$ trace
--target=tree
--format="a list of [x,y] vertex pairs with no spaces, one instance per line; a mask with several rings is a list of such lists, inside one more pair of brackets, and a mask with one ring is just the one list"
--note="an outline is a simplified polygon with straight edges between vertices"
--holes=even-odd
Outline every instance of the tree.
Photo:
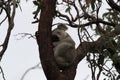
[[[1,0],[0,3],[0,15],[3,11],[4,10],[6,14],[6,17],[0,22],[0,26],[8,17],[8,29],[5,40],[4,41],[2,45],[0,45],[1,48],[2,46],[2,50],[0,52],[0,62],[2,58],[2,57],[4,54],[7,48],[9,40],[11,33],[12,30],[14,26],[14,19],[16,10],[16,6],[17,4],[16,0],[10,1],[9,0],[7,1]],[[12,8],[13,10],[14,11],[11,10]]]
[[[32,14],[35,14],[34,19],[36,19],[33,23],[39,22],[38,29],[39,35],[38,37],[39,53],[42,66],[47,79],[48,80],[74,80],[78,63],[85,57],[88,62],[88,66],[91,70],[92,76],[92,80],[99,80],[101,75],[102,74],[106,76],[105,79],[107,79],[107,77],[111,80],[116,80],[120,79],[120,57],[119,53],[120,49],[119,43],[120,45],[120,38],[119,33],[120,35],[119,20],[120,16],[119,15],[120,10],[118,5],[120,1],[118,0],[115,2],[112,0],[106,0],[106,1],[110,7],[102,14],[100,14],[103,0],[85,0],[87,1],[81,0],[58,0],[60,1],[54,0],[34,0],[33,3],[37,6],[37,10]],[[59,24],[60,23],[62,23],[70,27],[79,29],[78,30],[78,35],[80,42],[80,43],[76,50],[77,58],[76,56],[75,60],[71,66],[65,69],[61,72],[57,66],[54,58],[52,46],[51,37],[52,27]],[[15,13],[14,13],[16,6],[16,0],[10,1],[9,3],[9,0],[5,2],[3,0],[1,1],[0,2],[0,11],[5,10],[7,15],[8,21],[9,22],[13,22],[9,24],[9,25],[13,24],[14,17]],[[7,12],[10,10],[10,6],[13,6],[13,16],[10,16],[10,13]],[[60,21],[61,22],[53,23],[53,22],[57,17]],[[64,10],[63,8],[61,12],[59,8],[64,5]],[[111,66],[107,66],[107,62],[111,64]],[[40,16],[38,19],[37,17],[39,13],[40,11]],[[8,44],[9,38],[7,38],[5,41],[7,40],[7,44]],[[2,20],[1,24],[5,21],[3,20]],[[6,46],[4,51],[6,50],[7,46],[6,44]],[[7,36],[10,36],[10,34],[7,34]],[[4,53],[0,53],[1,56]],[[113,73],[114,67],[116,71],[114,71]],[[9,5],[9,9],[7,8]],[[98,37],[97,39],[94,37]],[[0,46],[4,46],[3,44]]]
[[[118,55],[119,53],[119,30],[119,9],[115,7],[119,7],[115,2],[110,0],[106,0],[107,2],[111,7],[111,8],[107,10],[109,11],[107,14],[107,12],[103,14],[103,19],[99,18],[99,17],[98,13],[101,6],[102,1],[100,0],[99,1],[95,0],[94,1],[86,0],[86,3],[81,2],[83,1],[77,0],[64,0],[60,3],[62,4],[66,4],[67,6],[66,10],[65,10],[68,15],[63,14],[59,11],[54,8],[56,8],[55,4],[56,2],[58,6],[59,5],[61,4],[55,0],[50,0],[52,1],[47,0],[43,0],[45,1],[42,1],[43,5],[43,8],[41,8],[41,14],[39,22],[39,26],[38,30],[40,35],[39,36],[39,49],[41,62],[46,76],[48,80],[54,80],[52,79],[59,80],[74,80],[74,78],[76,74],[76,67],[79,62],[86,56],[89,63],[90,63],[90,67],[92,72],[92,79],[95,80],[99,80],[100,75],[102,71],[106,70],[104,67],[106,62],[110,59],[115,67],[118,73],[120,73],[119,67],[120,65],[120,56]],[[74,60],[74,65],[72,65],[68,68],[61,72],[60,71],[57,67],[55,63],[53,55],[52,56],[53,50],[52,52],[51,34],[52,23],[53,17],[58,17],[64,21],[66,21],[66,24],[69,26],[76,28],[78,28],[79,37],[81,42],[80,43],[80,44],[76,50],[77,52],[77,56],[75,62]],[[88,27],[95,30],[95,34],[101,36],[95,41],[94,41],[87,30],[87,26]],[[116,79],[114,75],[113,76],[111,72],[107,72],[110,74],[111,79]],[[76,12],[75,18],[73,15],[71,10],[73,10],[73,7]],[[96,69],[97,67],[99,70],[97,77],[95,77]],[[87,23],[83,24],[81,24],[82,22],[82,20],[86,20]],[[89,8],[91,12],[87,12],[87,11]],[[84,33],[84,35],[80,35],[83,31]],[[86,36],[86,40],[84,40],[84,36],[85,36]],[[80,13],[80,8],[82,11],[82,13]],[[106,22],[104,19],[105,17],[107,20]],[[91,8],[88,7],[92,6],[91,7]],[[95,29],[93,28],[94,26],[95,28]],[[116,77],[119,78],[119,77],[120,76]],[[77,22],[78,20],[78,24]]]

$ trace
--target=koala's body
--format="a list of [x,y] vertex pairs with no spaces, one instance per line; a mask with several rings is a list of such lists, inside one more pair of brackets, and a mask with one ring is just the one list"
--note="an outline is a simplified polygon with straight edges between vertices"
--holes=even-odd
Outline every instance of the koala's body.
[[58,26],[58,27],[52,31],[52,38],[53,48],[55,59],[58,65],[58,67],[62,68],[70,66],[74,60],[76,55],[75,52],[76,54],[75,49],[75,43],[68,33],[64,31],[68,30],[67,29],[67,27],[65,25],[61,24],[59,25]]

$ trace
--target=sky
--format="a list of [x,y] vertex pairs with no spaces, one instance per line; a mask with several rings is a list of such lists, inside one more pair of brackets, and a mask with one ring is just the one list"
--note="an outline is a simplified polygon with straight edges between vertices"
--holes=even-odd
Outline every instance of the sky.
[[[25,71],[29,68],[34,66],[40,62],[39,57],[38,47],[35,39],[32,38],[28,39],[27,37],[23,39],[21,39],[21,36],[16,34],[21,33],[30,33],[34,35],[35,31],[37,31],[38,25],[39,24],[31,24],[32,20],[33,22],[33,17],[32,12],[37,8],[32,4],[32,0],[28,0],[28,2],[24,1],[26,0],[21,0],[21,5],[22,11],[18,8],[16,13],[15,20],[15,25],[11,35],[8,47],[2,60],[1,63],[0,63],[3,69],[5,76],[6,80],[20,80]],[[75,80],[90,80],[91,75],[90,70],[88,67],[88,65],[84,58],[79,64],[77,68],[77,74],[75,78]],[[42,69],[37,69],[39,68],[31,70],[25,77],[24,80],[46,80],[45,76]],[[0,44],[1,44],[4,38],[6,32],[7,24],[8,23],[4,23],[4,25],[3,23],[1,28],[0,26]],[[78,38],[76,37],[77,33],[77,30],[72,28],[68,28],[70,29],[67,31],[75,41],[76,43],[76,44],[80,43],[79,42]],[[1,74],[0,76],[0,80],[2,80]],[[77,47],[79,45],[77,45],[75,46]],[[21,40],[18,40],[19,39]],[[41,68],[41,65],[40,66]]]

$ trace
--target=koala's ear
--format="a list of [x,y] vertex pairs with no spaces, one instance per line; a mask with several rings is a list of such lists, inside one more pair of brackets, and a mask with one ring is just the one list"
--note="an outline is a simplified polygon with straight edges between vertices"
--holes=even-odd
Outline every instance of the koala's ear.
[[57,28],[65,31],[69,28],[64,24],[59,24]]

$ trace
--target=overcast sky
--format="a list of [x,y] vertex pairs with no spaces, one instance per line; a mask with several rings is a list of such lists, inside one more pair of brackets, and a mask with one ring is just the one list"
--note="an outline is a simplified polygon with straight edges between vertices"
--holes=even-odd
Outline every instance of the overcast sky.
[[[20,39],[20,36],[15,36],[16,34],[21,33],[29,33],[34,34],[37,29],[38,24],[31,24],[32,20],[33,22],[33,17],[32,12],[37,8],[32,4],[32,0],[29,0],[26,4],[25,0],[21,0],[22,13],[19,8],[17,10],[15,20],[15,26],[12,32],[12,34],[9,43],[8,49],[6,51],[1,63],[2,67],[3,68],[6,80],[20,80],[20,79],[25,71],[29,68],[34,66],[39,63],[39,59],[38,48],[35,39],[31,38],[30,39],[26,38],[19,40],[16,39]],[[91,75],[90,70],[87,65],[88,65],[84,58],[80,63],[77,69],[77,74],[75,80],[90,80]],[[31,71],[25,76],[24,80],[46,80],[46,79],[42,70],[43,69],[35,69]],[[8,23],[4,23],[0,28],[0,43],[2,43],[4,37],[6,32],[7,24]],[[71,29],[71,27],[68,31],[69,35],[70,34],[77,44],[78,44],[79,41],[77,37],[76,38],[77,32],[77,30],[75,29]],[[1,76],[0,75],[0,80],[2,80]]]

